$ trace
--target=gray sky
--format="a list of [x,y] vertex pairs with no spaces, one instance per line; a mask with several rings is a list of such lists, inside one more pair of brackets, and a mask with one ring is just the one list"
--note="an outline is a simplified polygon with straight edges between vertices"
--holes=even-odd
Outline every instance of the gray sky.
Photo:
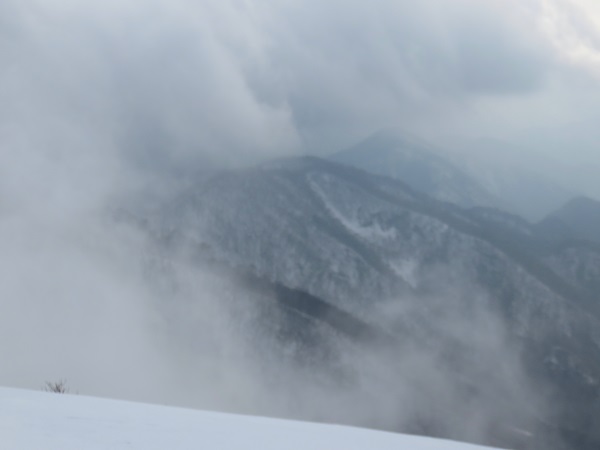
[[[148,163],[149,157],[175,159],[201,154],[228,163],[307,150],[327,152],[339,149],[384,126],[396,126],[430,137],[447,134],[488,135],[498,137],[524,136],[531,129],[559,128],[585,123],[591,128],[600,112],[600,5],[594,0],[425,0],[419,1],[377,0],[369,3],[350,0],[273,0],[257,2],[240,0],[108,1],[100,2],[5,0],[0,7],[0,140],[5,153],[55,145],[65,152],[75,146],[77,154],[115,151]],[[569,158],[599,161],[597,153],[586,146],[578,151],[568,150]]]
[[4,0],[0,6],[0,213],[17,209],[68,221],[69,215],[96,208],[121,190],[138,184],[147,174],[195,163],[237,166],[268,158],[309,152],[324,155],[340,150],[383,128],[394,127],[430,140],[441,147],[457,137],[492,137],[512,141],[510,157],[529,167],[539,164],[572,188],[600,195],[597,119],[600,115],[600,5],[594,0],[377,0],[370,2],[350,0],[268,0],[257,2],[246,0],[134,0],[82,2],[71,0]]
[[[600,111],[600,4],[595,0],[295,0],[1,0],[0,5],[0,306],[0,357],[11,362],[0,376],[0,382],[32,387],[66,375],[85,392],[93,389],[82,381],[94,376],[118,390],[124,385],[136,385],[147,367],[166,367],[147,337],[162,327],[159,319],[145,309],[147,300],[155,300],[140,274],[145,242],[98,219],[108,199],[146,179],[138,174],[197,161],[236,166],[266,158],[308,152],[331,153],[385,127],[396,127],[439,142],[445,135],[486,136],[513,139],[548,157],[599,164],[597,121]],[[173,377],[158,370],[155,380],[138,389],[149,392]],[[138,368],[124,376],[119,370],[128,363]],[[114,366],[106,368],[106,358],[113,358]]]

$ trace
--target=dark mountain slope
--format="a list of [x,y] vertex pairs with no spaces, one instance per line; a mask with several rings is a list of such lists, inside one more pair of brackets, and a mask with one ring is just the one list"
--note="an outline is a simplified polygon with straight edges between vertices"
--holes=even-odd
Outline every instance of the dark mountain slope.
[[586,197],[578,197],[571,200],[560,209],[551,214],[538,224],[537,228],[539,233],[552,239],[580,239],[594,241],[600,243],[600,202],[594,200]]
[[[280,286],[277,294],[281,305],[299,320],[318,320],[345,336],[355,327],[358,335],[386,336],[433,358],[445,374],[452,391],[468,406],[467,398],[474,402],[473,411],[481,409],[486,388],[513,402],[513,407],[505,406],[486,416],[491,422],[526,427],[548,422],[565,436],[574,435],[593,440],[597,438],[597,421],[587,417],[599,405],[600,337],[598,294],[561,267],[555,242],[532,235],[532,228],[524,221],[496,210],[465,210],[415,192],[400,182],[315,158],[298,158],[270,163],[254,169],[223,173],[204,179],[166,203],[145,220],[152,236],[167,255],[182,254],[200,264],[215,262]],[[522,390],[526,384],[493,374],[496,363],[517,357],[539,386],[526,395]],[[531,396],[539,388],[556,402],[549,417],[515,413],[515,408],[527,411],[519,397]],[[481,441],[481,437],[471,436],[458,424],[445,421],[432,412],[415,414],[430,418],[424,422],[439,424],[429,433]],[[399,354],[385,352],[385,373],[405,374],[412,366],[391,361],[407,361],[399,343]],[[419,376],[418,405],[431,404],[437,383],[420,384]],[[423,431],[428,426],[415,424],[413,415],[403,426]],[[378,422],[370,425],[395,428],[391,423]],[[521,448],[541,442],[538,435]],[[311,340],[300,333],[290,333],[302,340]],[[452,409],[454,400],[440,410]],[[467,392],[480,392],[472,398]]]

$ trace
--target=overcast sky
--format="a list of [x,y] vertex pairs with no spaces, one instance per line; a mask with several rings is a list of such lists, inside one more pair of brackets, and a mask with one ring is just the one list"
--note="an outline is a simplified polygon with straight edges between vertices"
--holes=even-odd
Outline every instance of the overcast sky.
[[[138,382],[146,367],[164,367],[147,335],[154,335],[155,317],[144,309],[154,296],[138,272],[145,250],[143,238],[97,219],[109,199],[166,168],[203,163],[237,166],[267,158],[312,152],[323,155],[342,149],[383,128],[393,127],[443,144],[446,138],[487,136],[511,140],[551,158],[587,164],[589,177],[600,187],[593,164],[600,166],[598,119],[600,115],[600,2],[596,0],[371,0],[0,0],[0,321],[0,358],[7,363],[0,382],[36,387],[47,380],[89,372],[100,379],[113,369],[111,386]],[[140,366],[125,380],[118,370],[127,360]],[[107,323],[115,329],[105,340]],[[105,360],[112,357],[116,365],[107,368]]]
[[[595,0],[380,0],[369,2],[350,0],[118,0],[83,2],[71,0],[3,0],[0,4],[0,185],[23,186],[23,173],[52,173],[52,186],[61,186],[67,174],[77,173],[75,183],[84,182],[84,191],[92,194],[110,189],[124,161],[146,168],[198,158],[231,164],[301,152],[332,153],[384,127],[397,127],[435,141],[450,135],[499,137],[525,143],[554,158],[599,163],[597,119],[600,115],[600,4]],[[31,179],[25,195],[47,190],[47,178],[40,187]]]

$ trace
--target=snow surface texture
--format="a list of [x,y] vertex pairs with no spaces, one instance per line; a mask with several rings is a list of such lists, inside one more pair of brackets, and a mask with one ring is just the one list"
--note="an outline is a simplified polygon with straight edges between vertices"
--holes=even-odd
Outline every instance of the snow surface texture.
[[101,449],[156,450],[216,449],[231,450],[256,448],[262,450],[336,450],[370,449],[377,450],[482,450],[487,447],[420,437],[409,436],[349,427],[297,422],[256,417],[233,415],[78,396],[0,388],[0,443],[2,448],[13,450],[97,450]]

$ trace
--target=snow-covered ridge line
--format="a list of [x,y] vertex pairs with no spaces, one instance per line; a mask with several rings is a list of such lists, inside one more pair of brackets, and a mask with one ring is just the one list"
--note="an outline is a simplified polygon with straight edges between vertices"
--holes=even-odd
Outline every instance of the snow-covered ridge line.
[[224,450],[359,450],[483,450],[487,448],[469,444],[341,426],[298,422],[285,420],[217,413],[80,396],[63,395],[6,388],[0,388],[0,447],[12,450],[105,450],[195,450],[199,449]]

